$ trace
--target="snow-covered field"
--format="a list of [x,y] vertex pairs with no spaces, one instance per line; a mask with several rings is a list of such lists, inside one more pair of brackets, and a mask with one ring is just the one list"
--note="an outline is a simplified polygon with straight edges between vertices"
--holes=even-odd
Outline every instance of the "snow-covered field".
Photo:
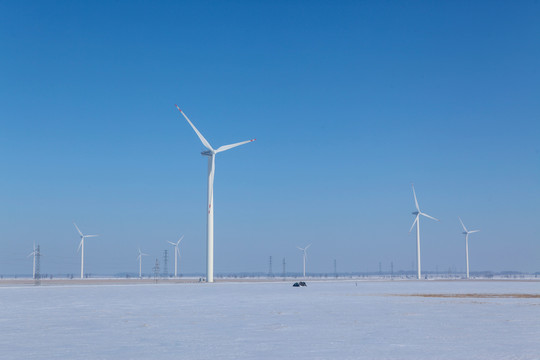
[[291,282],[275,283],[248,282],[242,283],[49,286],[12,286],[0,288],[0,359],[326,359],[540,359],[540,297],[439,297],[407,296],[414,294],[540,294],[540,282],[498,281],[422,281],[320,282],[310,281],[307,288],[292,288]]

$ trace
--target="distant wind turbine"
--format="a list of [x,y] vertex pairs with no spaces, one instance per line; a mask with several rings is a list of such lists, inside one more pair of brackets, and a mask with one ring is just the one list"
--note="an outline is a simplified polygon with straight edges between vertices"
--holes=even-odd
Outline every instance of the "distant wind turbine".
[[214,263],[213,256],[214,252],[213,250],[214,242],[213,199],[213,189],[215,166],[215,155],[220,152],[226,151],[235,147],[255,141],[257,139],[253,139],[233,144],[222,146],[214,150],[210,144],[197,129],[179,107],[175,105],[193,129],[204,146],[207,150],[200,153],[204,156],[208,156],[208,198],[207,202],[208,206],[207,217],[207,270],[206,281],[212,283],[214,275],[213,264]]
[[466,245],[466,278],[469,279],[469,261],[468,242],[468,238],[469,234],[478,232],[481,230],[467,230],[467,229],[462,221],[460,217],[458,217],[462,226],[464,230],[463,234],[465,235]]
[[83,234],[75,223],[74,224],[80,236],[81,240],[77,251],[81,250],[81,279],[83,279],[84,271],[84,240],[87,238],[100,236],[98,235],[83,235]]
[[36,262],[37,250],[34,241],[33,248],[33,252],[28,255],[27,257],[33,256],[33,275],[32,277],[35,281],[36,277]]
[[175,269],[174,276],[176,279],[177,275],[177,271],[178,265],[177,267],[178,259],[180,256],[179,248],[179,244],[182,240],[184,237],[184,235],[182,235],[179,240],[175,243],[173,242],[167,241],[168,243],[174,246],[175,260]]
[[138,252],[139,254],[137,258],[139,261],[139,279],[142,279],[142,256],[148,256],[148,254],[142,253],[140,248],[139,247]]
[[305,279],[306,275],[306,265],[307,253],[307,249],[313,244],[309,244],[304,248],[296,247],[303,252],[303,276]]
[[420,215],[427,217],[436,221],[440,221],[439,220],[427,214],[420,211],[418,203],[415,192],[414,185],[412,187],[415,203],[416,211],[411,214],[415,215],[415,219],[410,229],[409,234],[415,225],[416,223],[416,229],[417,249],[417,275],[418,279],[421,279],[421,267],[420,244]]

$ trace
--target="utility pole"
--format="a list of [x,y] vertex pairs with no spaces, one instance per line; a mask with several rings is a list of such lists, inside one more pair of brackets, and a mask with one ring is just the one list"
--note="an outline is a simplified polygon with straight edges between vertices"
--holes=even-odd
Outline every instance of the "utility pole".
[[160,272],[159,261],[157,257],[155,261],[155,266],[153,267],[154,275],[154,279],[157,284],[158,280]]
[[166,278],[168,278],[168,251],[166,250],[164,250],[163,257],[163,276]]
[[334,275],[336,279],[338,278],[337,269],[337,261],[338,260],[334,259]]
[[283,280],[287,279],[286,278],[286,261],[284,257],[282,262],[283,272]]
[[269,259],[269,268],[268,277],[272,278],[273,277],[272,262],[272,256],[270,256]]
[[394,271],[393,266],[393,262],[391,262],[391,279],[393,279],[393,275]]
[[379,262],[379,276],[382,276],[382,264],[383,263]]

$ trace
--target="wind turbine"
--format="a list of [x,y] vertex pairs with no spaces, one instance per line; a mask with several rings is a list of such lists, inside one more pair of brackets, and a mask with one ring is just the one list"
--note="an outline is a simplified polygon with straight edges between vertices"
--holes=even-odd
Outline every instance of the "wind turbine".
[[175,257],[175,271],[174,276],[176,279],[177,275],[177,260],[180,256],[179,248],[179,244],[182,240],[184,237],[184,235],[182,235],[179,240],[175,243],[173,242],[167,241],[168,243],[174,246],[175,250],[174,249]]
[[213,264],[214,263],[213,256],[214,235],[213,206],[213,189],[215,166],[215,155],[220,152],[226,151],[235,147],[255,141],[256,139],[241,142],[222,146],[214,150],[210,144],[197,129],[180,108],[176,105],[175,105],[196,133],[202,143],[207,150],[200,153],[204,156],[208,156],[208,198],[207,202],[208,206],[207,217],[207,272],[206,281],[212,283],[214,275]]
[[466,278],[469,279],[469,262],[468,243],[468,238],[469,234],[478,232],[481,230],[467,230],[467,229],[462,221],[460,217],[458,217],[462,226],[464,230],[463,234],[465,235],[466,245],[466,267],[467,271],[466,274]]
[[28,255],[27,257],[33,256],[33,277],[32,277],[35,281],[36,277],[36,260],[37,250],[34,241],[33,246],[33,252]]
[[416,223],[416,229],[417,249],[417,275],[418,279],[421,279],[421,267],[420,244],[420,215],[427,217],[436,221],[440,221],[439,220],[427,214],[420,211],[418,203],[415,192],[414,186],[412,183],[412,187],[415,203],[416,211],[411,214],[415,215],[415,219],[410,229],[409,234],[415,225]]
[[305,279],[306,275],[306,269],[307,249],[313,244],[309,244],[304,248],[296,247],[303,252],[303,276]]
[[138,250],[139,254],[137,258],[139,261],[139,279],[143,278],[142,277],[142,256],[148,256],[148,254],[142,253],[140,249],[140,247]]
[[83,235],[83,234],[74,222],[74,225],[76,228],[81,238],[81,242],[80,243],[77,251],[81,250],[81,279],[83,279],[84,271],[84,240],[87,238],[92,237],[96,237],[100,235]]

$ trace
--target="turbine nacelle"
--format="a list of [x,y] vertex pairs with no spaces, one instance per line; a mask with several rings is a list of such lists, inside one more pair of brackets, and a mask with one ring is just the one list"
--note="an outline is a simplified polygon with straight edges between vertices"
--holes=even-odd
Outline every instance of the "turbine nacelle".
[[465,226],[463,222],[459,216],[458,218],[463,228],[464,232],[462,232],[462,234],[467,235],[473,233],[479,232],[481,230],[468,230]]

